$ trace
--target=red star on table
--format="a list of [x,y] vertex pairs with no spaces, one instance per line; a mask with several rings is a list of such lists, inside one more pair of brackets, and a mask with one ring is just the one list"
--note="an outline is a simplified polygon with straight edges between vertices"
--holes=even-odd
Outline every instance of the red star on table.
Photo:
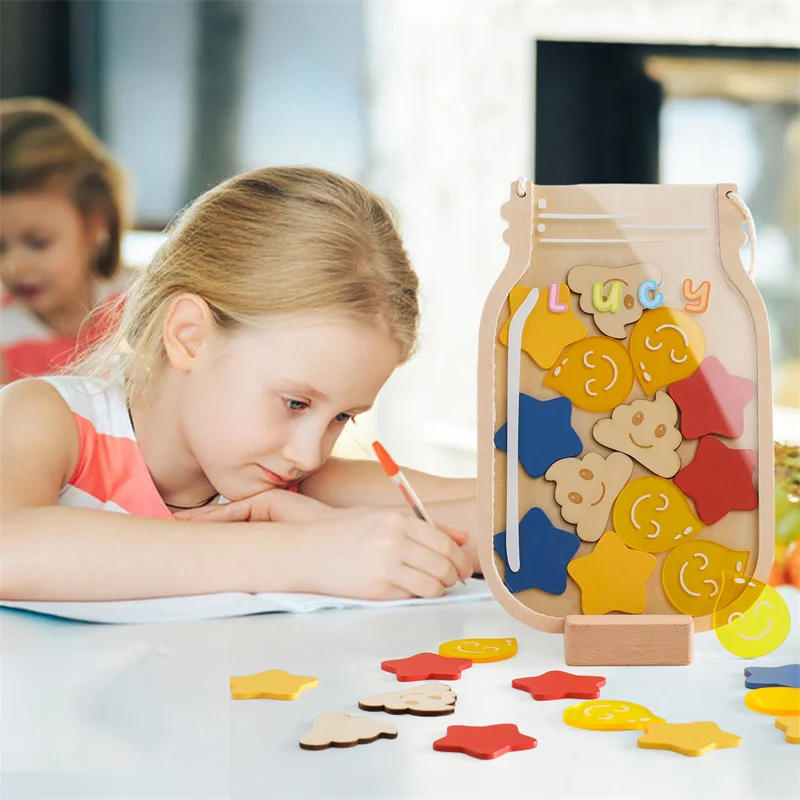
[[737,438],[742,435],[744,427],[744,408],[755,393],[756,385],[753,381],[730,374],[716,357],[707,357],[692,376],[669,385],[668,392],[681,411],[680,431],[685,438],[696,439],[707,434],[717,434],[731,438]]
[[449,680],[456,680],[460,678],[463,670],[472,666],[473,662],[468,659],[447,657],[428,652],[401,659],[382,661],[381,668],[385,671],[396,674],[398,681],[412,681],[432,679]]
[[497,724],[486,726],[448,726],[447,735],[433,743],[433,749],[438,751],[463,753],[481,759],[493,759],[511,751],[534,749],[538,740],[520,733],[515,724]]
[[562,671],[549,671],[538,676],[522,678],[512,680],[512,687],[530,693],[534,700],[541,701],[567,698],[586,699],[597,699],[600,695],[600,688],[607,682],[603,676],[589,676],[577,675]]
[[758,456],[752,450],[730,448],[714,436],[705,436],[700,440],[694,460],[675,475],[674,482],[682,492],[694,499],[699,518],[708,525],[715,523],[732,510],[754,510],[759,503],[753,483],[753,475]]

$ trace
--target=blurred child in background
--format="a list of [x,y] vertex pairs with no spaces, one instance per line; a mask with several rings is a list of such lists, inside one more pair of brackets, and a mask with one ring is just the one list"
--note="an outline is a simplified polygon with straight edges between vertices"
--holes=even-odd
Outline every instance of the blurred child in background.
[[84,347],[101,337],[114,316],[101,308],[123,286],[124,278],[120,265],[120,245],[125,216],[125,182],[123,172],[84,123],[68,109],[48,100],[17,99],[0,102],[0,281],[4,290],[0,310],[0,385],[24,376],[38,376],[52,373],[72,361]]

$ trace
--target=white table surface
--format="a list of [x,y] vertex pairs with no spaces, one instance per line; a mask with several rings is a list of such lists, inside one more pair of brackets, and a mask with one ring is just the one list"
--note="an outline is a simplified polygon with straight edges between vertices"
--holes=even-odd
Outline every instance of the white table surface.
[[[636,747],[639,732],[597,732],[574,729],[562,723],[562,710],[574,701],[537,702],[509,685],[513,679],[564,667],[561,637],[526,629],[490,600],[455,605],[317,612],[309,615],[272,614],[254,617],[146,626],[103,626],[62,621],[11,610],[0,611],[2,718],[0,798],[17,798],[237,798],[371,798],[800,798],[800,746],[787,744],[771,718],[745,709],[743,669],[748,663],[727,654],[711,632],[697,637],[695,663],[689,667],[573,669],[608,678],[601,697],[639,702],[673,723],[710,720],[743,738],[742,746],[694,758]],[[453,685],[458,694],[456,714],[444,717],[386,716],[399,728],[399,738],[346,749],[303,751],[297,742],[319,712],[359,713],[358,698],[407,686],[379,668],[381,660],[434,650],[449,638],[517,637],[520,651],[514,659],[470,668]],[[460,754],[434,752],[431,745],[452,724],[482,725],[510,722],[538,740],[538,747],[485,762]],[[229,677],[274,668],[319,677],[319,686],[290,701],[232,701],[229,694]],[[800,661],[800,592],[784,589],[795,627],[782,648],[755,663],[766,666]]]

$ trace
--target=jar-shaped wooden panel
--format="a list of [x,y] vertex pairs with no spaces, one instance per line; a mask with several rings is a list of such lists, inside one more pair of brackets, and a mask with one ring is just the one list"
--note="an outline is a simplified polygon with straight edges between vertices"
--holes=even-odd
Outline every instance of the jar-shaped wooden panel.
[[481,324],[479,363],[479,496],[481,564],[493,593],[511,614],[538,629],[560,633],[568,614],[689,614],[697,631],[710,630],[725,573],[768,578],[774,548],[773,469],[769,335],[764,304],[740,257],[745,216],[734,185],[706,186],[608,185],[540,186],[519,182],[503,208],[510,259],[487,299]]

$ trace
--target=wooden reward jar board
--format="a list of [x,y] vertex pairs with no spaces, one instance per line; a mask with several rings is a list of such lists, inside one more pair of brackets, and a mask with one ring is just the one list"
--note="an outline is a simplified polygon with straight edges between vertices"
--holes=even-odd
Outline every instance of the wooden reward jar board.
[[[595,643],[612,651],[620,639],[650,652],[619,652],[604,663],[688,663],[693,631],[709,631],[725,572],[766,580],[772,563],[774,541],[773,464],[769,335],[765,306],[739,255],[746,216],[734,185],[704,186],[610,185],[538,186],[519,180],[502,210],[510,258],[486,301],[481,324],[479,362],[479,548],[483,572],[496,598],[512,616],[542,631],[561,632],[585,620]],[[676,636],[689,653],[663,653]],[[595,651],[567,663],[603,663]]]

